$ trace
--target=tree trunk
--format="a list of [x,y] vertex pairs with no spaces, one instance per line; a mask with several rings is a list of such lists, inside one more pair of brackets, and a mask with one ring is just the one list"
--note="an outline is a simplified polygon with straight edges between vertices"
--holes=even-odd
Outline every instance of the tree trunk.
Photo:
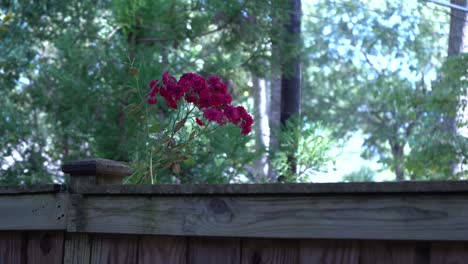
[[405,180],[404,175],[404,144],[400,144],[391,140],[390,142],[392,155],[393,157],[393,169],[395,173],[397,182],[398,181],[403,181]]
[[[254,118],[256,121],[256,125],[254,126],[255,132],[255,138],[256,150],[263,152],[266,146],[266,142],[265,137],[268,136],[267,131],[265,131],[266,126],[268,122],[266,114],[266,99],[265,82],[253,73],[252,74],[253,91],[254,99]],[[254,162],[254,171],[253,173],[257,182],[264,182],[266,179],[266,172],[267,165],[266,160],[266,156],[262,155],[259,159]]]
[[[457,55],[461,53],[468,52],[468,12],[466,12],[452,8],[451,12],[450,29],[449,33],[448,54],[449,57]],[[464,7],[468,7],[468,0],[452,0],[451,2],[452,4]]]
[[[451,13],[449,36],[448,47],[448,57],[456,56],[464,52],[468,52],[468,12],[466,12],[452,8]],[[456,134],[456,116],[446,116],[444,119],[444,128],[448,134]],[[463,7],[467,6],[467,0],[452,0],[451,3],[456,5],[463,6]]]
[[[283,60],[282,68],[281,87],[281,108],[280,121],[283,126],[292,115],[300,114],[301,77],[301,63],[298,51],[293,51],[293,54],[292,54]],[[290,10],[289,8],[290,16],[290,21],[285,25],[286,33],[287,31],[286,41],[291,41],[295,43],[294,47],[299,50],[300,46],[301,16],[301,0],[290,0]]]
[[[448,57],[452,57],[468,51],[468,12],[466,12],[452,8],[451,13],[448,48]],[[459,106],[461,105],[461,101],[457,104],[454,104],[453,115],[446,115],[443,120],[443,128],[449,137],[455,135],[460,132],[457,129],[457,123],[460,122],[461,123],[465,120],[457,120],[457,113],[460,111]],[[464,7],[468,7],[468,0],[451,0],[452,4]],[[458,172],[457,169],[459,167],[456,160],[451,164],[451,170],[454,175]],[[459,101],[464,99],[460,97],[456,99]]]
[[[280,121],[283,126],[291,116],[300,114],[301,77],[301,63],[299,54],[300,46],[301,16],[301,0],[289,0],[289,20],[287,24],[285,24],[286,35],[285,41],[293,43],[294,50],[290,51],[282,50],[282,53],[291,52],[282,61],[281,94],[281,108]],[[288,159],[292,174],[296,174],[296,169],[297,165],[293,155],[291,154]]]
[[[270,36],[272,43],[271,48],[272,54],[270,62],[271,71],[270,75],[269,86],[268,114],[270,138],[268,148],[269,153],[268,155],[269,159],[268,180],[275,183],[278,176],[272,165],[271,161],[274,154],[278,152],[279,146],[280,125],[281,105],[281,69],[280,46],[278,42],[281,38],[279,34],[275,30],[271,30]],[[277,1],[272,1],[271,5],[272,13],[276,15],[277,5]],[[274,25],[280,24],[281,22],[277,16],[273,15],[272,19]]]
[[265,116],[264,117],[265,107],[265,94],[264,90],[261,85],[260,80],[253,72],[252,75],[253,90],[254,100],[254,118],[256,121],[255,131],[256,147],[258,151],[264,148],[266,144],[265,143],[264,136],[266,133],[264,130],[263,124]]

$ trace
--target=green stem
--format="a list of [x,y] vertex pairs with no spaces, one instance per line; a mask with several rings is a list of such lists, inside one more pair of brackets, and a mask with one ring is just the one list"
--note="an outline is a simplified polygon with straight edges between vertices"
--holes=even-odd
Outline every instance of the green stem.
[[[144,102],[146,98],[140,86],[140,81],[138,73],[137,75],[136,73],[135,78],[137,91],[140,99],[140,104],[144,104],[144,110],[145,122],[144,126],[145,136],[144,138],[145,152],[146,153],[150,152],[149,158],[150,174],[150,180],[151,184],[154,184],[156,179],[155,180],[155,176],[153,173],[153,157],[151,147],[151,145],[146,143],[150,142],[149,133],[149,115],[148,104]],[[144,176],[140,177],[144,179]]]
[[197,134],[191,139],[187,140],[184,142],[180,143],[174,147],[177,148],[182,147],[191,142],[196,138],[197,138],[203,135],[211,132],[219,128],[221,126],[219,125],[211,129],[203,131],[202,133]]

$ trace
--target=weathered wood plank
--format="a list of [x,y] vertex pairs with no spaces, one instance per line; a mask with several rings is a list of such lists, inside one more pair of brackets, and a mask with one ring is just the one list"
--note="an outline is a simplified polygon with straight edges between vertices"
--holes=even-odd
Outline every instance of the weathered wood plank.
[[64,264],[90,264],[91,248],[91,242],[88,234],[84,233],[67,233],[65,239],[65,243],[64,248],[65,246],[64,257]]
[[61,264],[63,257],[63,251],[64,237],[63,232],[37,231],[28,233],[27,258],[27,264],[43,264],[45,263],[50,264]]
[[192,238],[189,240],[188,253],[188,263],[193,264],[240,264],[240,240],[235,238],[221,238],[203,237],[198,238]]
[[86,220],[85,217],[80,217],[86,213],[82,211],[83,201],[83,195],[79,194],[75,194],[71,193],[70,195],[69,193],[69,198],[67,210],[66,215],[67,213],[67,219],[66,228],[68,232],[75,232],[79,230],[82,230],[82,225],[84,224],[81,222]]
[[301,240],[300,243],[299,264],[359,264],[359,254],[360,250],[359,241],[354,240]]
[[185,237],[161,236],[141,236],[139,242],[138,259],[138,263],[143,264],[161,263],[180,264],[186,264],[187,256],[188,252],[187,249],[188,239]]
[[0,264],[21,264],[25,263],[26,257],[26,244],[27,240],[26,237],[26,233],[21,231],[17,232],[0,232]]
[[403,263],[408,264],[428,264],[429,258],[428,252],[426,252],[427,256],[420,256],[421,253],[418,249],[418,242],[402,241],[360,241],[360,264],[373,264],[377,263],[382,264],[399,264]]
[[66,224],[66,214],[67,198],[68,194],[59,193],[55,194],[44,194],[10,195],[0,195],[0,212],[2,212],[2,217],[0,217],[0,230],[65,230]]
[[346,183],[313,183],[309,184],[305,183],[295,184],[225,184],[221,185],[211,184],[183,185],[90,185],[78,187],[77,192],[85,194],[118,194],[139,195],[143,194],[164,195],[213,195],[217,194],[221,195],[266,194],[284,194],[288,195],[309,194],[373,194],[398,193],[468,193],[468,181],[433,181],[429,182],[384,182]]
[[242,239],[241,243],[242,245],[242,259],[241,264],[255,264],[259,263],[278,264],[299,264],[299,241],[295,240],[266,239]]
[[120,264],[137,263],[138,247],[138,236],[122,235],[108,235],[101,234],[97,235],[92,235],[92,242],[91,259],[90,263],[93,264],[107,263],[116,264]]
[[244,196],[240,197],[202,196],[139,197],[131,196],[84,196],[77,214],[70,220],[80,223],[74,231],[81,232],[96,232],[142,234],[218,236],[241,237],[306,238],[351,239],[435,240],[468,240],[468,195],[393,195],[285,196],[278,200],[278,196]]
[[[39,184],[37,185],[27,185],[5,186],[0,186],[0,195],[17,194],[27,194],[52,193],[56,193],[65,191],[65,187],[64,185],[52,184]],[[1,195],[0,198],[1,200]]]
[[463,243],[459,242],[431,242],[430,260],[430,264],[463,264],[468,263],[468,242]]

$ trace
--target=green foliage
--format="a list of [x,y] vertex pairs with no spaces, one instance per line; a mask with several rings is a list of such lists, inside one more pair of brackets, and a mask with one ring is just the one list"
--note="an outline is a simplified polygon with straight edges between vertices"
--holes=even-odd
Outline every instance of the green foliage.
[[468,172],[468,142],[465,135],[458,134],[449,129],[444,121],[446,117],[454,118],[458,124],[459,128],[467,127],[466,110],[467,105],[466,96],[468,92],[468,55],[462,55],[453,58],[449,58],[440,69],[441,77],[434,85],[425,102],[426,111],[424,116],[421,120],[414,137],[410,137],[410,145],[411,151],[408,158],[407,167],[412,179],[465,179]]
[[[327,129],[319,123],[309,123],[306,118],[293,117],[288,120],[286,124],[282,127],[280,135],[280,145],[279,150],[274,153],[270,153],[273,167],[284,181],[291,182],[304,182],[312,180],[314,172],[323,170],[328,162],[334,158],[330,155],[330,151],[333,146],[334,142],[331,138]],[[296,164],[296,169],[292,168],[292,164]]]
[[[145,127],[144,117],[145,112],[136,108],[144,99],[147,87],[138,87],[132,69],[137,68],[140,82],[145,84],[166,70],[176,73],[195,71],[208,75],[213,74],[220,75],[227,80],[232,80],[230,88],[235,96],[242,95],[247,87],[245,77],[263,59],[267,58],[267,37],[272,22],[268,18],[258,15],[269,9],[268,5],[257,6],[250,2],[200,1],[116,1],[64,1],[60,2],[46,1],[7,1],[0,4],[2,14],[11,11],[15,16],[8,23],[9,34],[3,35],[0,44],[0,84],[2,112],[0,122],[0,156],[3,161],[0,168],[0,178],[4,183],[31,183],[37,180],[23,180],[35,172],[39,176],[33,178],[45,182],[60,179],[59,165],[68,160],[90,156],[113,159],[128,162],[140,155],[138,159],[149,160],[138,151],[146,149],[147,139],[140,131]],[[240,159],[234,158],[226,166],[241,172]],[[42,169],[28,167],[30,158],[36,160]],[[162,107],[157,116],[161,119],[171,118]],[[209,138],[204,138],[203,144],[220,147]],[[191,181],[198,182],[216,177],[210,176]],[[13,174],[25,174],[12,182]],[[42,173],[45,161],[50,171]],[[4,160],[13,156],[17,157],[16,161]],[[240,173],[229,171],[231,176]],[[249,154],[241,157],[249,160]],[[175,180],[162,180],[170,183]]]
[[11,11],[6,13],[7,14],[2,14],[1,10],[0,13],[0,40],[1,40],[3,35],[7,33],[8,33],[9,29],[8,28],[8,24],[12,19],[13,18],[13,14]]
[[[146,147],[140,144],[141,148],[135,149],[132,164],[135,173],[126,180],[131,183],[229,183],[237,181],[241,178],[249,176],[245,166],[260,156],[261,152],[255,152],[246,147],[252,140],[252,136],[242,136],[238,127],[228,125],[219,127],[205,126],[201,130],[194,122],[188,121],[178,132],[173,144],[180,145],[180,147],[168,148],[164,146],[169,143],[170,138],[162,132],[163,128],[171,125],[170,120],[175,119],[175,116],[170,116],[161,123],[155,123],[153,119],[148,127],[149,136],[140,135]],[[154,181],[150,176],[154,174]]]
[[[250,88],[247,84],[252,73],[260,77],[270,78],[270,70],[291,56],[302,54],[304,72],[302,109],[311,119],[298,122],[298,128],[287,127],[281,152],[271,153],[275,166],[291,181],[304,181],[331,158],[326,154],[335,139],[345,139],[357,130],[366,136],[363,158],[377,157],[384,165],[395,169],[402,166],[406,179],[441,179],[466,177],[466,170],[452,177],[453,161],[466,165],[467,139],[446,132],[441,120],[466,107],[468,59],[466,55],[445,61],[449,16],[441,10],[430,8],[424,2],[386,1],[380,6],[372,5],[372,1],[317,2],[304,11],[303,22],[304,48],[289,42],[281,25],[289,18],[287,1],[209,1],[164,0],[42,1],[19,1],[1,1],[0,6],[0,155],[0,184],[7,184],[64,181],[59,169],[63,161],[91,156],[126,161],[139,161],[135,168],[142,175],[148,171],[149,149],[158,154],[154,136],[146,136],[145,129],[155,132],[172,118],[164,107],[153,109],[154,119],[147,124],[144,117],[151,111],[141,106],[147,89],[144,85],[167,69],[176,74],[192,71],[219,75],[229,82],[229,90],[240,103],[249,103]],[[245,165],[256,159],[261,151],[255,151],[253,139],[238,137],[235,128],[225,127],[213,137],[199,137],[192,157],[181,164],[180,172],[177,176],[169,169],[161,171],[160,182],[230,182],[242,179],[254,180]],[[285,163],[291,157],[299,163],[297,176]],[[431,84],[427,79],[436,74],[441,77]],[[277,47],[280,54],[272,55],[272,47]],[[302,137],[299,141],[292,139],[297,133]],[[295,146],[299,147],[298,152],[290,150]]]
[[371,182],[375,180],[376,174],[371,168],[364,166],[363,166],[358,170],[350,173],[343,176],[343,181],[348,182]]
[[262,152],[253,150],[251,145],[252,141],[252,136],[240,136],[239,129],[230,125],[218,128],[213,134],[200,138],[195,142],[193,152],[193,160],[183,164],[182,168],[184,173],[181,174],[181,182],[186,183],[201,183],[205,182],[214,183],[226,183],[239,182],[245,177],[250,181],[255,181],[247,170],[245,166],[261,156]]
[[[377,157],[382,164],[392,169],[400,179],[433,177],[420,170],[428,160],[430,153],[445,155],[439,161],[447,161],[455,158],[456,154],[462,152],[461,140],[445,138],[444,148],[439,148],[440,137],[429,126],[440,126],[440,118],[455,111],[460,90],[460,78],[446,78],[455,81],[456,90],[448,88],[449,84],[444,84],[444,89],[433,88],[427,79],[441,66],[446,54],[446,42],[447,32],[442,27],[448,23],[448,17],[441,12],[429,12],[429,8],[420,3],[385,1],[385,5],[370,8],[365,2],[346,1],[334,5],[334,16],[328,16],[328,10],[320,7],[310,11],[316,14],[306,18],[305,23],[308,30],[320,36],[312,39],[307,43],[309,56],[309,65],[305,75],[307,80],[304,107],[316,120],[320,120],[333,129],[334,137],[345,138],[353,131],[359,131],[365,135],[363,157],[368,159]],[[441,169],[439,176],[450,177],[441,163],[433,163]],[[452,68],[448,72],[467,71],[459,62],[458,69]],[[434,100],[442,100],[447,102],[446,106],[434,104]],[[416,159],[422,162],[417,164]]]

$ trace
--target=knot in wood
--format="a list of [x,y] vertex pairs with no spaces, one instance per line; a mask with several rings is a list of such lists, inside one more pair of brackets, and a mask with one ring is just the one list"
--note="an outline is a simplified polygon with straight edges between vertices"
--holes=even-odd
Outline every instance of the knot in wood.
[[226,202],[221,199],[215,198],[210,201],[209,206],[210,210],[214,212],[216,214],[224,214],[228,212],[229,212],[228,206],[227,206]]

